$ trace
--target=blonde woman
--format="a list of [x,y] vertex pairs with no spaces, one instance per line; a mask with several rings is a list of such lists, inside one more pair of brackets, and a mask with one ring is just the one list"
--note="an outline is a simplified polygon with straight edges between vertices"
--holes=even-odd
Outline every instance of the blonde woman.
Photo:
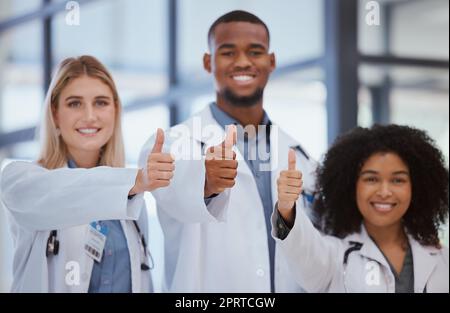
[[161,153],[165,134],[159,129],[156,142],[145,169],[124,169],[124,149],[121,128],[121,105],[116,87],[107,69],[95,58],[88,56],[65,59],[60,65],[53,79],[46,98],[45,118],[41,130],[42,148],[37,163],[15,162],[4,168],[1,179],[2,201],[9,214],[15,249],[12,292],[152,292],[150,270],[152,261],[147,248],[147,219],[143,192],[169,186],[174,170],[173,158],[168,154]]

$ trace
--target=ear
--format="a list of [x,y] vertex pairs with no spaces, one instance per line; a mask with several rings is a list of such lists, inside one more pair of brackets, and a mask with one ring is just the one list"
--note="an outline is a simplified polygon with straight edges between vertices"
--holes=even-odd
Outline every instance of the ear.
[[276,57],[274,53],[272,53],[269,55],[270,59],[270,72],[273,72],[276,68]]
[[51,108],[52,115],[56,128],[59,128],[59,121],[57,112],[57,108],[56,107],[52,105]]
[[213,72],[212,71],[211,66],[211,55],[207,53],[205,53],[203,59],[203,65],[205,70],[209,73]]

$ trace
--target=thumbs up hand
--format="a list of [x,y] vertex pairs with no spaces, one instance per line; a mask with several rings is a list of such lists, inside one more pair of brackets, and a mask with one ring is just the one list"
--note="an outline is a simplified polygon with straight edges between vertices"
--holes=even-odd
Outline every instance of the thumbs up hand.
[[290,148],[288,162],[289,160],[289,167],[287,171],[282,171],[279,178],[277,182],[278,188],[278,210],[283,218],[285,222],[287,222],[288,226],[292,226],[294,224],[295,216],[294,206],[296,201],[298,200],[302,190],[303,181],[302,180],[302,173],[296,169],[296,158],[295,151]]
[[131,189],[129,194],[132,195],[148,191],[152,191],[156,189],[169,186],[170,182],[174,175],[175,166],[173,157],[168,153],[162,153],[164,142],[164,132],[162,129],[158,129],[154,145],[148,157],[146,169],[140,169],[136,179],[135,186]]
[[206,155],[205,165],[206,171],[204,194],[205,199],[215,194],[219,194],[228,188],[232,188],[235,184],[235,180],[237,173],[238,162],[236,159],[236,153],[232,150],[237,140],[237,130],[235,125],[230,125],[227,130],[227,134],[224,142],[220,145],[209,148]]

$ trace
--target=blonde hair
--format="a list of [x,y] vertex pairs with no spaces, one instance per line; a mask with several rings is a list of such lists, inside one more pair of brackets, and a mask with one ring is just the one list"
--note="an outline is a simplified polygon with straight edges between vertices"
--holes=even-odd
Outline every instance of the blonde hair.
[[53,114],[58,108],[59,97],[62,91],[69,83],[75,79],[86,75],[90,77],[99,79],[110,87],[113,95],[116,112],[115,117],[115,124],[113,134],[109,140],[102,148],[99,163],[100,166],[118,167],[124,167],[125,161],[125,157],[123,139],[121,127],[121,104],[115,84],[111,75],[105,67],[95,58],[91,56],[82,56],[74,58],[68,58],[61,62],[53,78],[46,96],[43,119],[40,131],[41,147],[38,162],[40,165],[48,169],[54,169],[63,167],[67,164],[68,158],[68,152],[67,145],[59,134],[55,123]]

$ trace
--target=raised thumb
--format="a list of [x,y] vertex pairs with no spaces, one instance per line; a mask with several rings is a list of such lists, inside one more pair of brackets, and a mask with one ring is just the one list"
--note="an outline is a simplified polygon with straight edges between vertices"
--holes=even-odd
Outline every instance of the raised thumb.
[[296,154],[294,149],[290,149],[289,152],[288,160],[289,168],[287,169],[292,170],[296,170]]
[[164,137],[164,132],[162,129],[158,128],[156,136],[155,144],[154,145],[151,152],[154,153],[161,153],[163,148],[165,138]]

